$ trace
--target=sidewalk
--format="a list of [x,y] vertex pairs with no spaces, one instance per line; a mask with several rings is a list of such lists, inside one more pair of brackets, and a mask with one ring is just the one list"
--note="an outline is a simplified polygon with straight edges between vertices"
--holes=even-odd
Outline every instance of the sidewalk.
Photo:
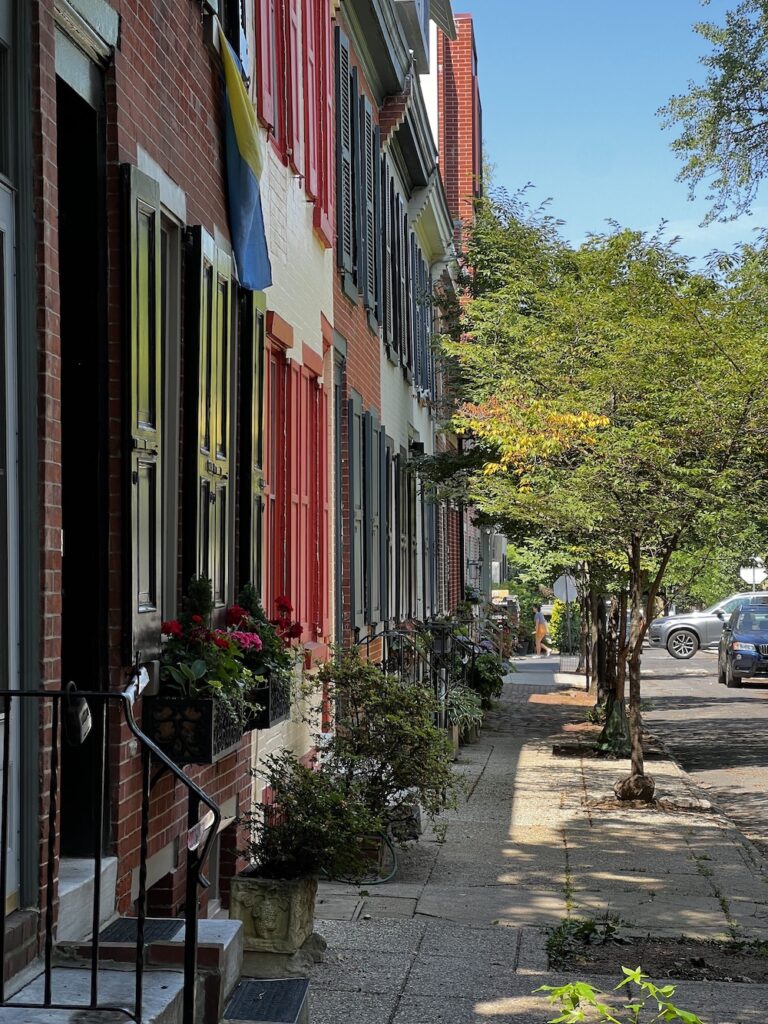
[[[431,1024],[442,1021],[458,1024],[541,1024],[555,1015],[533,991],[539,985],[581,978],[610,989],[620,975],[623,957],[636,955],[611,946],[610,976],[602,979],[593,965],[567,975],[549,973],[544,931],[570,917],[620,917],[622,935],[722,939],[768,939],[768,876],[759,853],[718,811],[617,809],[610,798],[613,782],[628,771],[628,763],[584,758],[577,749],[564,756],[553,756],[553,741],[577,747],[589,700],[581,688],[568,690],[556,678],[558,659],[519,662],[477,744],[462,749],[459,767],[468,786],[457,810],[445,813],[446,835],[428,833],[403,856],[395,880],[363,892],[341,884],[322,884],[317,907],[317,930],[328,940],[328,952],[312,976],[312,1024]],[[710,1024],[755,1024],[766,1020],[768,984],[680,981],[675,1001]],[[647,765],[657,784],[657,792],[681,807],[696,805],[694,787],[675,763],[662,756]]]

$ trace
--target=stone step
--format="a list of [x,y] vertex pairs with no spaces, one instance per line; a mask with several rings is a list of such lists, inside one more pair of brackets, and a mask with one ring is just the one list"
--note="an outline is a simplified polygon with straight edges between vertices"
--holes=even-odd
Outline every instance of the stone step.
[[248,979],[240,982],[225,1009],[222,1024],[308,1024],[308,999],[309,981],[305,979]]
[[[143,1024],[182,1024],[183,977],[178,971],[148,970],[144,974]],[[108,1010],[88,1011],[20,1008],[0,1006],[0,1024],[80,1024],[87,1020],[88,1024],[125,1024],[127,1015]],[[90,1002],[90,971],[74,967],[55,967],[52,972],[52,995],[54,1000],[62,1003],[86,1005]],[[132,971],[102,969],[99,974],[99,1003],[122,1008],[134,1012],[135,977]],[[14,1003],[43,1002],[44,980],[41,973],[11,998]]]
[[[72,858],[61,858],[59,868],[59,883],[58,887],[59,905],[56,938],[60,941],[75,941],[91,935],[92,923],[95,871],[95,864],[92,859]],[[106,857],[102,859],[101,870],[100,924],[104,925],[114,917],[117,874],[117,857]]]
[[[241,974],[243,959],[243,927],[241,922],[227,919],[200,919],[198,923],[198,978],[202,987],[199,998],[205,1002],[207,1020],[217,1021],[224,1004],[234,989]],[[151,966],[167,968],[181,972],[183,968],[186,928],[183,920],[166,918],[148,918],[145,922],[145,963]],[[137,918],[119,918],[100,932],[100,962],[122,964],[128,967],[135,965]],[[90,961],[91,945],[88,940],[74,943],[57,943],[56,954],[58,963],[82,964]]]

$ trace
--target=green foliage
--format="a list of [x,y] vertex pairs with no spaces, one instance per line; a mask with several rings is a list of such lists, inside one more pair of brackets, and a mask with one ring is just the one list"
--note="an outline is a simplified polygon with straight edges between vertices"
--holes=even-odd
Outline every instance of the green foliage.
[[282,752],[266,758],[264,770],[252,772],[265,782],[268,801],[259,803],[240,820],[247,833],[247,843],[243,852],[253,862],[256,873],[263,877],[287,879],[322,874],[349,879],[363,878],[371,868],[363,839],[380,833],[382,825],[362,798],[356,787],[324,770],[314,770],[298,761],[292,753]]
[[482,710],[488,710],[492,707],[493,701],[501,695],[503,684],[503,678],[501,662],[497,655],[490,653],[476,655],[468,676],[468,686],[479,695]]
[[566,606],[564,602],[555,600],[549,626],[549,635],[555,647],[562,653],[572,653],[579,649],[580,627],[580,613],[578,605],[573,602],[570,606],[570,646],[569,642],[568,617],[566,613]]
[[352,790],[359,790],[372,814],[386,823],[397,820],[408,805],[417,799],[429,816],[438,814],[455,790],[456,780],[451,764],[452,747],[445,732],[434,724],[440,707],[431,690],[418,683],[410,683],[383,672],[374,664],[363,659],[357,648],[339,650],[333,660],[322,667],[318,676],[336,705],[336,729],[324,747],[323,767]]
[[688,183],[692,198],[701,184],[705,183],[707,200],[712,204],[704,222],[735,216],[750,211],[760,183],[768,171],[768,13],[765,0],[740,0],[732,11],[727,12],[722,26],[707,22],[695,24],[694,29],[709,45],[709,51],[699,59],[706,71],[703,83],[689,83],[687,92],[672,98],[660,112],[665,127],[678,127],[680,132],[671,148],[685,162],[678,178]]
[[618,919],[607,916],[600,920],[571,917],[565,919],[558,925],[547,930],[546,947],[550,966],[556,969],[565,968],[574,957],[582,952],[586,946],[605,945],[619,933]]
[[206,624],[210,625],[214,605],[211,581],[205,576],[193,576],[189,581],[183,601],[184,617],[189,618],[196,615],[201,617]]
[[483,713],[481,698],[477,692],[469,687],[461,685],[451,685],[448,690],[445,700],[445,710],[450,724],[458,726],[461,730],[482,725]]
[[[667,1021],[680,1021],[686,1024],[703,1024],[699,1017],[674,1005],[671,1000],[676,990],[673,985],[656,986],[640,968],[632,969],[621,967],[625,978],[616,986],[615,991],[628,987],[629,998],[619,1010],[605,1002],[601,993],[587,983],[579,981],[560,986],[542,986],[535,991],[547,992],[550,1004],[556,1006],[561,1012],[557,1017],[551,1018],[549,1024],[576,1024],[590,1019],[613,1024],[638,1024],[642,1022]],[[594,1011],[590,1016],[587,1011]]]

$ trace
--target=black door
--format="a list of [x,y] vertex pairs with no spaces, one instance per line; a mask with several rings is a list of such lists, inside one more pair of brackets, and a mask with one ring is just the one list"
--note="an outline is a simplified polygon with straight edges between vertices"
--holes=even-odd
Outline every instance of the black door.
[[[57,85],[61,371],[62,463],[62,685],[72,679],[80,689],[107,689],[106,613],[107,607],[105,562],[107,523],[105,468],[107,441],[106,277],[104,147],[102,114],[59,78]],[[62,741],[62,774],[61,853],[65,856],[93,856],[97,804],[102,798],[99,775],[101,730],[94,728],[83,744]]]

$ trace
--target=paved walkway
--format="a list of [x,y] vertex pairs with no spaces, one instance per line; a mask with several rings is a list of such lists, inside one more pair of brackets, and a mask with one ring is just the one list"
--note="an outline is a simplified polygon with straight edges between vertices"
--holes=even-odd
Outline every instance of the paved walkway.
[[[555,658],[519,663],[477,744],[463,748],[458,766],[467,785],[458,809],[443,816],[445,834],[429,832],[403,856],[400,871],[391,883],[361,891],[342,885],[324,884],[319,895],[317,928],[330,943],[326,959],[313,973],[312,1024],[432,1024],[444,1021],[454,1024],[541,1024],[554,1015],[532,990],[564,978],[548,972],[544,930],[568,917],[619,915],[628,933],[711,938],[768,938],[768,879],[759,852],[717,811],[617,809],[610,798],[613,781],[628,771],[628,764],[584,759],[578,752],[579,726],[589,701],[582,689],[563,688]],[[706,1024],[755,1024],[766,1021],[768,985],[680,982],[678,1004],[701,1014]],[[700,795],[675,763],[662,757],[649,764],[658,792],[680,808],[691,806]],[[553,756],[553,741],[575,748]]]

